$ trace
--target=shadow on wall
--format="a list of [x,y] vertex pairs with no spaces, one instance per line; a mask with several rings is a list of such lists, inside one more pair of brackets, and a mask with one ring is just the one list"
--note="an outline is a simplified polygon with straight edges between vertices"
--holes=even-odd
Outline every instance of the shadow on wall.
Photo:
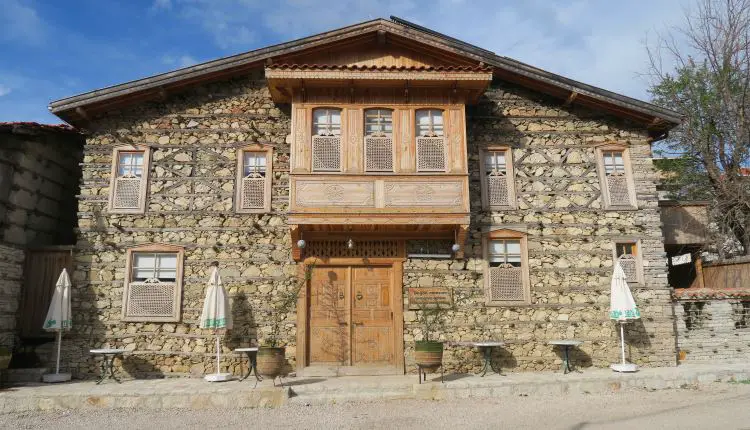
[[[164,373],[152,363],[142,357],[135,355],[127,355],[122,358],[120,362],[123,370],[132,377],[138,379],[159,379],[165,377]],[[118,365],[116,361],[114,365]]]
[[233,350],[239,348],[255,346],[259,346],[257,335],[257,327],[252,309],[250,305],[248,296],[243,292],[239,292],[233,298],[231,308],[231,312],[233,320],[233,327],[231,334],[227,340],[226,346]]

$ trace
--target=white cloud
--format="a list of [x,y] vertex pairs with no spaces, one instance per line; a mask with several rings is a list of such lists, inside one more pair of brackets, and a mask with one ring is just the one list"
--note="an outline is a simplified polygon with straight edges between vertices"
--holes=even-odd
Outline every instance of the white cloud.
[[174,66],[180,68],[188,67],[196,64],[199,62],[195,58],[189,55],[182,55],[178,56],[168,55],[164,55],[162,58],[162,63],[170,66]]
[[172,0],[167,3],[177,17],[197,26],[213,38],[216,46],[222,50],[216,57],[231,53],[246,51],[380,17],[395,15],[492,51],[583,82],[642,99],[647,98],[647,84],[637,75],[646,71],[648,58],[643,42],[648,32],[680,23],[682,19],[682,4],[690,0],[634,0],[618,3],[607,0],[571,0],[563,3],[544,0],[523,0],[499,2],[495,0],[432,0],[428,9],[422,0],[345,0],[323,3],[319,0],[279,0],[275,2],[259,0]]
[[0,84],[0,97],[7,95],[11,93],[12,89],[2,84]]
[[152,5],[151,8],[153,10],[171,10],[172,8],[172,4],[171,0],[154,0]]
[[0,41],[6,41],[28,45],[40,45],[44,40],[44,25],[37,12],[33,7],[23,0],[0,0],[0,37]]

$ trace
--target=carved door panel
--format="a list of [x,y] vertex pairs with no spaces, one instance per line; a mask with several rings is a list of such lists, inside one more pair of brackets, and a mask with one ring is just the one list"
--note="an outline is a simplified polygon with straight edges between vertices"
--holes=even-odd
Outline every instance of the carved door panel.
[[352,268],[351,292],[352,296],[351,314],[352,324],[352,365],[371,364],[383,365],[394,364],[394,325],[392,307],[392,271],[390,267],[371,267],[356,267]]
[[310,364],[325,364],[348,365],[350,360],[349,340],[350,320],[349,308],[350,292],[350,267],[319,267],[312,270],[310,285],[309,318],[310,335],[309,344]]

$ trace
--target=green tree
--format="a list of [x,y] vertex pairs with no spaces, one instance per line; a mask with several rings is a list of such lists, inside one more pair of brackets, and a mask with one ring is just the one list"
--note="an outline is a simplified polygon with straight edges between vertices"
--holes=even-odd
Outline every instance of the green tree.
[[711,204],[711,222],[726,236],[733,238],[741,245],[743,254],[750,255],[750,178],[743,175],[743,168],[748,166],[750,151],[750,119],[748,115],[750,88],[750,0],[699,0],[692,12],[686,13],[684,25],[661,36],[656,49],[649,49],[652,76],[656,79],[650,90],[655,103],[681,112],[684,116],[684,122],[671,132],[662,149],[680,157],[674,160],[662,163],[666,180],[678,198],[696,198],[709,200]]

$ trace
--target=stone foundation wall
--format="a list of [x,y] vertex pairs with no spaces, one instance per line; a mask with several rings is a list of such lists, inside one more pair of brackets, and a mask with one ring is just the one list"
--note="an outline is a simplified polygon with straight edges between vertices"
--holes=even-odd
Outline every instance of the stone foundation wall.
[[0,345],[10,347],[13,345],[16,325],[16,314],[18,309],[21,296],[23,268],[24,262],[24,253],[22,249],[10,246],[0,245]]
[[680,360],[697,361],[745,360],[750,358],[750,306],[750,299],[746,298],[743,312],[743,302],[739,300],[716,299],[696,302],[692,301],[677,300],[674,305],[676,324],[678,348]]

